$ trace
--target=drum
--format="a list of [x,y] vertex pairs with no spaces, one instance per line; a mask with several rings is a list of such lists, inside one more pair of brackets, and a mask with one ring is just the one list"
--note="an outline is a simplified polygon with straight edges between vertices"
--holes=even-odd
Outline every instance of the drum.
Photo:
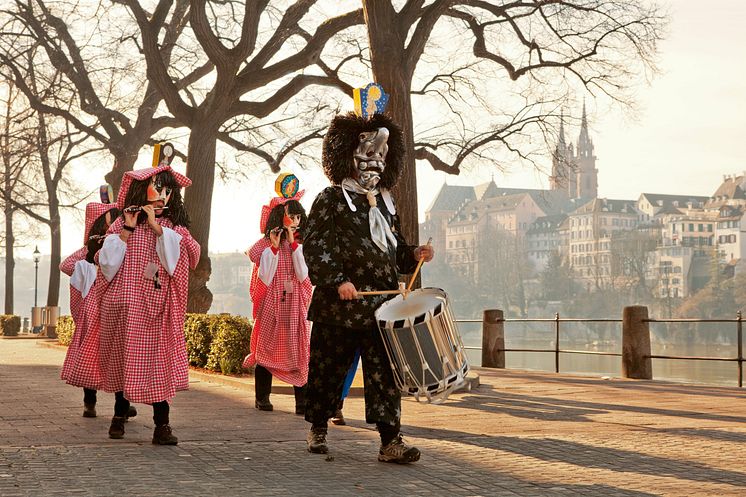
[[444,401],[452,391],[464,385],[469,368],[461,339],[445,292],[437,288],[423,288],[410,292],[407,296],[399,295],[383,304],[376,310],[375,315],[392,368],[397,386],[401,391],[412,395],[419,401],[423,395],[428,402],[439,403]]

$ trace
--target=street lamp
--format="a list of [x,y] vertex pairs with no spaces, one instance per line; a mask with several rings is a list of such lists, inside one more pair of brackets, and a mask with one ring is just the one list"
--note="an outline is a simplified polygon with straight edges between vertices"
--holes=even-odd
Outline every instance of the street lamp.
[[33,254],[33,259],[35,266],[35,282],[34,303],[34,307],[37,307],[37,300],[38,278],[38,265],[40,261],[41,255],[38,249],[37,245]]

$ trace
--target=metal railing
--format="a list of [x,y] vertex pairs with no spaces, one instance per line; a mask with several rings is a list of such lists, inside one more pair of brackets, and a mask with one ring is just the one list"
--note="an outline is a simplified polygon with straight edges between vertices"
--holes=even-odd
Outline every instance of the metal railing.
[[646,319],[645,322],[652,323],[736,323],[737,339],[737,352],[736,357],[718,357],[696,356],[664,355],[652,354],[648,357],[655,359],[692,360],[706,361],[737,362],[738,372],[738,386],[743,388],[743,364],[744,360],[742,347],[743,343],[742,312],[738,310],[736,319],[691,319],[687,318],[671,319]]
[[[560,353],[573,354],[622,357],[620,352],[605,352],[585,350],[565,349],[560,349],[560,323],[621,323],[622,319],[564,318],[560,318],[559,313],[555,313],[555,318],[503,318],[498,321],[504,323],[509,322],[532,323],[530,322],[545,323],[554,323],[554,347],[550,349],[510,348],[503,348],[498,350],[505,352],[524,352],[547,353],[554,353],[555,374],[560,372]],[[470,319],[456,319],[456,323],[482,323],[482,320]],[[482,350],[482,347],[468,347],[463,347],[468,350]]]
[[[505,323],[554,323],[554,346],[550,348],[539,349],[533,348],[512,348],[504,347],[496,349],[501,352],[554,353],[554,368],[556,373],[560,373],[560,354],[574,354],[623,357],[621,352],[605,352],[586,350],[564,349],[560,348],[561,330],[560,323],[622,323],[623,319],[564,318],[560,318],[559,313],[555,313],[554,318],[501,318],[496,322]],[[735,323],[737,334],[737,352],[735,357],[723,357],[649,354],[642,357],[650,359],[736,362],[738,369],[738,386],[743,388],[743,364],[745,360],[743,353],[743,324],[742,313],[738,311],[735,319],[691,319],[687,318],[673,319],[642,319],[646,323]],[[476,319],[454,319],[458,323],[480,323],[484,324],[484,320]],[[464,346],[466,350],[482,351],[482,347]]]

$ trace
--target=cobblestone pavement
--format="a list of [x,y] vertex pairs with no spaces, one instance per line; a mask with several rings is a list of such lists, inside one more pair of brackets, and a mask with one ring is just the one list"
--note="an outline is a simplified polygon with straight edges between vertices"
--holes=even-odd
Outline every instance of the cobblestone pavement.
[[499,370],[479,370],[481,385],[473,391],[454,395],[443,405],[426,405],[407,398],[403,404],[405,436],[423,451],[421,462],[403,467],[376,462],[377,434],[363,422],[363,398],[351,397],[344,408],[350,426],[329,428],[330,457],[307,453],[304,439],[309,425],[293,413],[292,395],[272,394],[275,411],[267,414],[253,408],[253,385],[247,380],[234,386],[205,381],[205,375],[196,375],[189,391],[179,393],[173,402],[171,422],[180,445],[160,448],[150,443],[153,428],[151,407],[138,404],[139,415],[128,423],[124,440],[111,440],[106,436],[114,403],[111,394],[99,393],[98,419],[82,418],[82,390],[65,385],[58,377],[65,349],[44,346],[36,339],[0,339],[0,496],[230,496],[237,495],[280,496],[434,495],[453,496],[549,496],[746,495],[745,446],[746,436],[745,395],[737,389]]

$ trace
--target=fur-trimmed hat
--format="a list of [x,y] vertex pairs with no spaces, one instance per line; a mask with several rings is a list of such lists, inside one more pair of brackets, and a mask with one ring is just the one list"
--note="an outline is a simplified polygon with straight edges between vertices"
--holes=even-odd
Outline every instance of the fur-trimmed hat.
[[326,176],[333,184],[338,185],[346,178],[354,177],[355,171],[353,155],[360,142],[359,137],[361,133],[374,131],[383,126],[389,130],[388,146],[388,152],[385,159],[386,166],[378,184],[378,188],[389,189],[394,187],[404,167],[404,142],[403,133],[399,126],[395,124],[391,118],[384,114],[375,114],[368,119],[364,119],[353,112],[345,114],[340,114],[334,117],[323,140],[322,165]]

